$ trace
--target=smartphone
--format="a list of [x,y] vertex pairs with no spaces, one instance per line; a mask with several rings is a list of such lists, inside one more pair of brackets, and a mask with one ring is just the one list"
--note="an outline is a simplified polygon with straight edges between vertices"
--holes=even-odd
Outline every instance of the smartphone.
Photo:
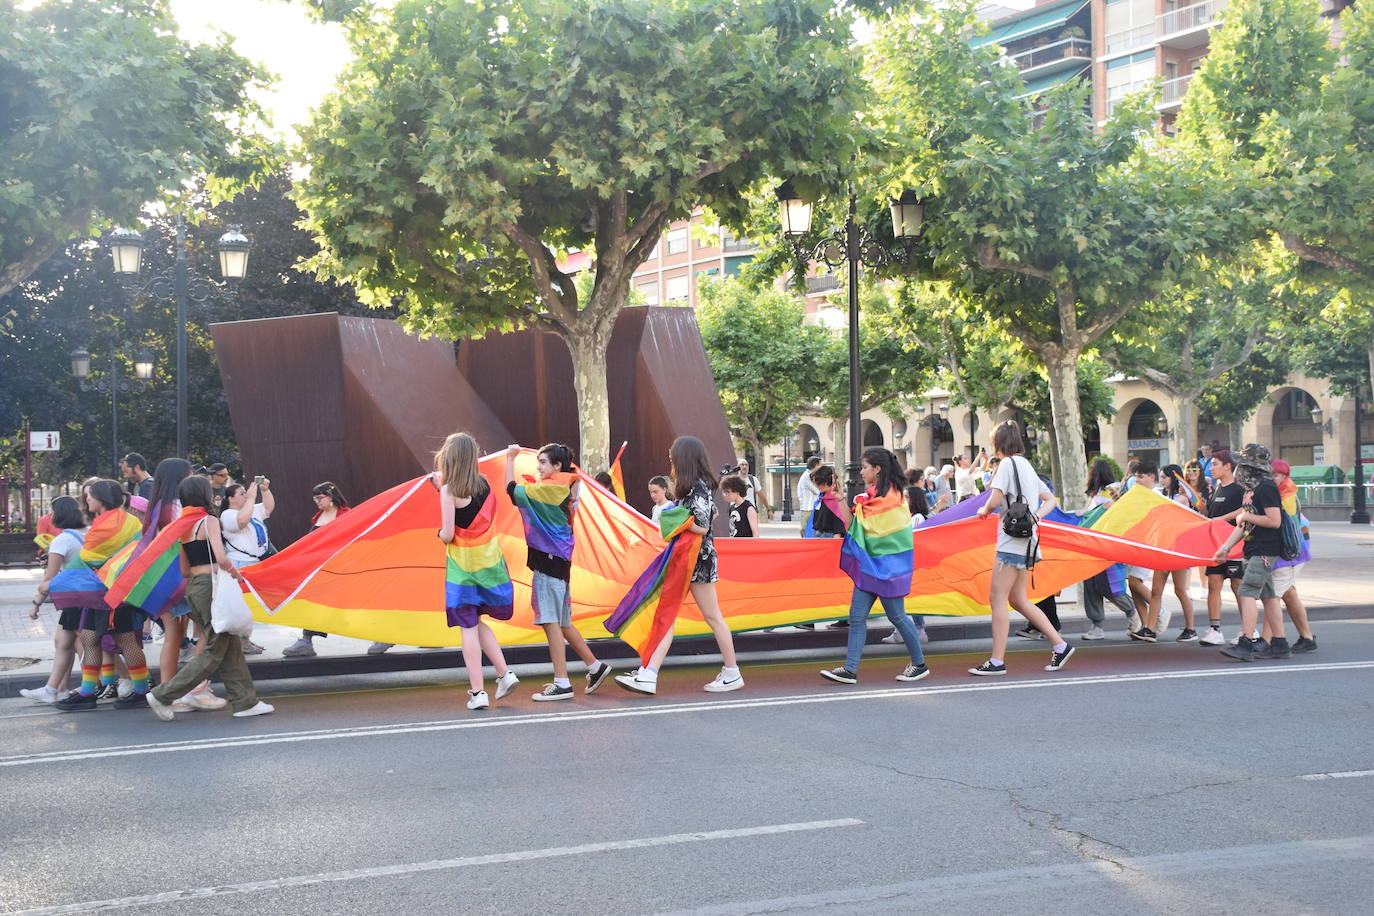
[[255,475],[254,481],[256,485],[260,486],[264,483],[266,479],[264,475]]

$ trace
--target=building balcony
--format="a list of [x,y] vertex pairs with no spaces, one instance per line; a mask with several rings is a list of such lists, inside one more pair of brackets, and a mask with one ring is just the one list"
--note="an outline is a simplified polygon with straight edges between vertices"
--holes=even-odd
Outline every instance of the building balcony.
[[721,239],[721,252],[726,253],[734,253],[757,252],[759,245],[751,239],[738,239],[728,232],[722,232]]
[[1161,98],[1156,107],[1157,111],[1164,112],[1177,110],[1181,105],[1184,96],[1194,74],[1188,74],[1161,82]]
[[1032,72],[1039,73],[1076,65],[1081,66],[1091,61],[1092,55],[1091,41],[1085,38],[1069,38],[1008,55],[1004,60],[1008,65],[1015,66],[1023,77]]
[[1122,86],[1109,89],[1106,104],[1106,117],[1111,117],[1118,105],[1128,97],[1149,87],[1154,80],[1146,79],[1133,82]]
[[1156,26],[1153,22],[1108,34],[1104,37],[1104,54],[1109,57],[1123,52],[1152,45],[1156,42]]
[[840,288],[840,282],[838,277],[832,274],[805,277],[806,292],[808,295],[829,292]]
[[1227,5],[1227,0],[1203,0],[1196,3],[1171,10],[1157,17],[1157,42],[1165,46],[1181,48],[1198,47],[1207,43],[1209,29],[1218,22],[1221,13]]

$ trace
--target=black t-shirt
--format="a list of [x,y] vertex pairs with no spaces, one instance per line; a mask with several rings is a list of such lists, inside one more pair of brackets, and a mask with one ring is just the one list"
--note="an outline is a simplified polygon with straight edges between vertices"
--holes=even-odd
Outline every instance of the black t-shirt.
[[[1244,557],[1277,557],[1281,555],[1282,547],[1282,536],[1281,529],[1256,526],[1251,526],[1245,538],[1244,549]],[[1278,508],[1282,518],[1282,509],[1281,498],[1276,485],[1271,479],[1264,479],[1257,484],[1252,492],[1250,511],[1258,515],[1264,515],[1269,508]]]
[[842,521],[822,500],[813,513],[811,522],[813,533],[818,534],[829,534],[840,535],[845,533],[845,528]]
[[[1242,507],[1244,491],[1240,484],[1234,483],[1217,487],[1212,491],[1207,504],[1209,517],[1215,518],[1227,515]],[[1234,526],[1234,521],[1230,522]]]
[[755,507],[746,499],[735,505],[731,505],[729,513],[729,531],[730,537],[754,537],[755,533],[749,521],[748,510]]
[[[527,547],[527,566],[533,571],[537,571],[561,581],[570,581],[571,561],[532,547]],[[572,517],[571,493],[560,505],[570,525]],[[513,481],[507,483],[507,493],[513,504],[515,503],[515,489],[516,485]]]

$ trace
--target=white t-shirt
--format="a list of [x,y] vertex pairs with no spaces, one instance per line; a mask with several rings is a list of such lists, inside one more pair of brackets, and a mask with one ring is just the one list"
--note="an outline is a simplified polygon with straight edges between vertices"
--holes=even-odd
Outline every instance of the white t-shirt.
[[[998,511],[999,517],[1017,493],[1017,483],[1031,511],[1037,513],[1041,503],[1040,494],[1045,488],[1028,460],[1021,456],[1005,457],[999,464],[990,485],[991,489],[1000,489],[1003,494],[1002,505]],[[1006,534],[999,523],[996,550],[1025,557],[1031,538],[1014,538]],[[1035,556],[1039,555],[1038,538],[1037,540]]]
[[800,512],[811,512],[815,508],[816,502],[819,498],[819,490],[810,478],[810,470],[801,473],[796,489],[797,506]]
[[236,565],[242,565],[243,561],[255,562],[262,559],[269,540],[265,520],[269,517],[263,504],[258,502],[253,508],[252,515],[247,525],[240,529],[238,523],[238,511],[230,509],[224,511],[220,518],[229,558]]
[[955,474],[955,487],[956,495],[961,499],[977,495],[977,488],[975,482],[975,474],[971,468],[956,467]]
[[673,502],[664,502],[666,503],[653,505],[651,511],[651,519],[656,525],[659,523],[659,519],[663,511],[673,506]]
[[71,561],[73,557],[78,555],[84,544],[84,538],[88,530],[86,527],[79,529],[65,529],[55,537],[48,547],[48,553],[63,557],[65,561]]
[[744,498],[753,505],[757,506],[757,491],[760,485],[757,477],[751,474],[743,477],[742,478],[749,488]]

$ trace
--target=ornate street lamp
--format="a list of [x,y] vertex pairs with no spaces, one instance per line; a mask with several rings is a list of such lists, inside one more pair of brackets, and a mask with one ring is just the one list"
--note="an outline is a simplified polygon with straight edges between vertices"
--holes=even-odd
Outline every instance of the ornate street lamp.
[[849,415],[847,490],[851,499],[863,490],[859,472],[861,449],[859,354],[859,270],[861,265],[876,266],[907,262],[911,245],[920,230],[923,209],[914,192],[904,192],[898,200],[890,203],[894,236],[898,244],[890,248],[871,237],[857,221],[857,202],[852,181],[848,186],[846,219],[843,226],[808,244],[807,238],[811,231],[813,206],[799,195],[791,181],[785,181],[776,190],[783,235],[790,243],[803,271],[808,262],[820,261],[832,269],[847,266],[848,282],[849,387],[848,409]]
[[104,377],[91,378],[91,356],[86,347],[78,347],[69,354],[72,375],[78,380],[81,390],[109,393],[111,401],[111,424],[112,466],[117,479],[120,451],[118,416],[118,401],[121,394],[127,395],[146,389],[153,372],[153,356],[146,347],[141,347],[134,357],[135,379],[120,376],[119,369],[118,343],[111,348],[109,356],[110,364],[109,372]]

